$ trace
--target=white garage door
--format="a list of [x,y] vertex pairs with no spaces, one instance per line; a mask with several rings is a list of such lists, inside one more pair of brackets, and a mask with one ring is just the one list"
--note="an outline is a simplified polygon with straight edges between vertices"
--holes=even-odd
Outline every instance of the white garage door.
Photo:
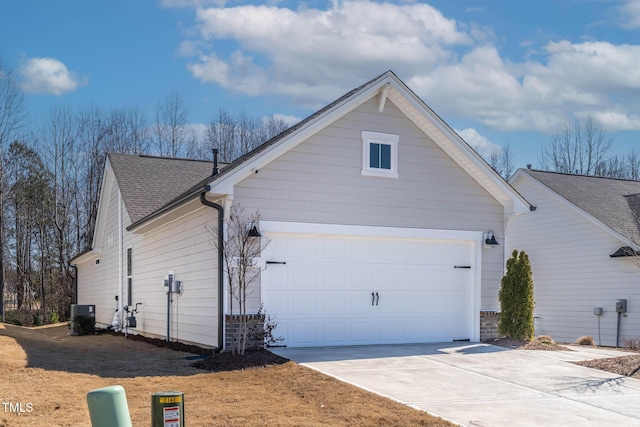
[[431,342],[442,342],[475,338],[474,281],[474,241],[454,241],[442,240],[286,233],[268,233],[271,241],[263,256],[266,266],[262,279],[262,294],[267,312],[275,316],[278,326],[275,335],[283,337],[286,346],[317,346]]

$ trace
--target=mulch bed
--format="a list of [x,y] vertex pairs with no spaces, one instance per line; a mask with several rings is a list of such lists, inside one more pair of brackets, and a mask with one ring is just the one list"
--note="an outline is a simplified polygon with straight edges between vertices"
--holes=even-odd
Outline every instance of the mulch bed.
[[257,350],[246,350],[244,355],[234,354],[228,351],[213,354],[206,359],[198,361],[193,364],[194,367],[214,372],[219,372],[235,370],[240,370],[252,368],[260,368],[272,365],[281,365],[290,361],[264,349]]
[[[195,361],[192,366],[196,368],[212,372],[221,372],[239,370],[254,368],[260,368],[272,365],[279,365],[290,361],[264,349],[256,349],[246,350],[244,355],[234,354],[229,351],[225,351],[218,353],[214,353],[212,349],[208,349],[193,345],[186,344],[178,342],[168,342],[165,340],[147,337],[140,335],[128,335],[127,338],[135,341],[144,342],[158,347],[167,348],[176,351],[185,352],[207,357],[203,359]],[[115,331],[108,329],[97,330],[97,333],[104,333],[119,336],[124,336],[124,333]]]
[[[193,345],[186,344],[179,342],[167,342],[166,340],[147,337],[146,336],[138,335],[128,334],[127,339],[139,342],[144,342],[158,347],[172,349],[170,350],[185,352],[200,355],[208,355],[212,354],[212,350]],[[125,336],[124,332],[117,332],[111,329],[97,329],[96,334],[108,334],[116,336]]]
[[640,379],[640,354],[636,355],[631,355],[612,358],[598,359],[586,361],[573,362],[578,365],[610,372],[621,375]]
[[544,342],[537,340],[530,341],[505,338],[496,339],[484,341],[485,343],[507,348],[521,350],[535,350],[558,351],[574,351],[566,347],[555,343]]

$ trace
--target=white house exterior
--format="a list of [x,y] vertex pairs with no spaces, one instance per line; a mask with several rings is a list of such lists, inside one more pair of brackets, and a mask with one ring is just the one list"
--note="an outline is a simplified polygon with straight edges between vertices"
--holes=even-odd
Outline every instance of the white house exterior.
[[[116,306],[114,296],[119,295],[120,304],[128,298],[127,249],[132,255],[132,304],[145,300],[137,315],[137,333],[164,337],[167,326],[167,298],[161,279],[171,271],[183,284],[183,292],[173,296],[170,338],[221,347],[226,290],[219,288],[218,257],[208,230],[217,226],[219,210],[226,216],[234,204],[261,214],[260,230],[270,241],[261,259],[262,277],[253,294],[251,310],[256,311],[261,302],[278,323],[277,333],[287,346],[315,346],[361,344],[431,342],[480,339],[480,312],[499,310],[497,294],[505,260],[504,244],[490,248],[484,243],[488,230],[503,244],[505,221],[529,211],[530,205],[504,181],[456,134],[390,71],[349,93],[211,176],[212,163],[183,161],[182,167],[166,166],[179,160],[109,154],[93,248],[72,261],[78,266],[79,304],[95,304],[99,323],[110,323]],[[152,162],[158,162],[171,171],[155,178]],[[184,190],[164,194],[165,179]],[[183,177],[186,166],[198,169],[193,176]]]
[[[535,207],[535,211],[511,221],[507,233],[507,248],[526,251],[531,261],[534,281],[536,334],[550,335],[558,342],[573,342],[579,337],[588,335],[604,345],[622,345],[625,338],[640,336],[640,264],[636,256],[621,256],[623,247],[637,247],[638,235],[638,197],[640,193],[640,182],[607,178],[564,174],[521,169],[516,172],[510,181],[515,189]],[[626,313],[617,314],[615,302],[624,298],[627,302]]]

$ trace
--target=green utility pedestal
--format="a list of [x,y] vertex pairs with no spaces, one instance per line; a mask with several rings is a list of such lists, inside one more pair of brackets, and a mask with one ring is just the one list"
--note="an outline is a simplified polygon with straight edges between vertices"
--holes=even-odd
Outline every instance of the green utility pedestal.
[[124,388],[120,384],[91,391],[87,395],[87,399],[92,427],[132,427],[128,405]]
[[166,392],[157,392],[152,395],[151,410],[152,408],[152,427],[185,427],[184,418],[184,394],[181,392],[170,391]]

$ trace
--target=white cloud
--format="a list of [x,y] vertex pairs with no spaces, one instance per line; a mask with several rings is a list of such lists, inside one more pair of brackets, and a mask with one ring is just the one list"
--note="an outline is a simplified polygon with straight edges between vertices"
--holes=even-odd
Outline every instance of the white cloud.
[[277,120],[281,120],[289,126],[291,126],[296,124],[302,120],[300,117],[298,117],[290,115],[285,115],[276,113],[271,116]]
[[622,0],[622,1],[618,9],[621,19],[623,27],[630,29],[635,29],[640,28],[640,0]]
[[187,67],[201,81],[213,82],[249,95],[283,94],[315,101],[327,101],[366,78],[391,68],[397,71],[432,68],[440,62],[449,60],[452,54],[446,47],[457,45],[471,45],[472,39],[459,29],[454,20],[447,19],[430,5],[377,3],[361,0],[337,3],[329,10],[305,8],[294,10],[272,6],[241,6],[230,8],[197,9],[198,30],[204,40],[234,40],[240,47],[226,59],[214,52],[203,54]]
[[54,58],[46,57],[41,58],[33,58],[27,59],[19,70],[22,77],[22,89],[26,92],[59,95],[68,92],[76,90],[78,86],[86,84],[86,80],[80,80],[74,73],[70,72],[62,62]]
[[503,151],[502,147],[489,141],[487,138],[482,135],[475,129],[471,128],[455,131],[479,154],[484,158],[487,159],[493,154],[498,154]]
[[192,132],[196,140],[200,141],[204,140],[208,127],[207,125],[200,123],[191,123],[187,125],[187,129],[191,132]]
[[[193,58],[187,66],[194,77],[245,94],[256,96],[285,95],[308,107],[318,107],[378,74],[391,68],[426,102],[442,115],[474,119],[494,129],[555,132],[567,115],[591,113],[611,130],[637,129],[640,106],[640,45],[619,45],[601,41],[573,42],[566,40],[555,40],[542,47],[524,44],[523,60],[506,60],[494,43],[498,38],[491,30],[448,18],[428,4],[402,2],[398,4],[358,0],[336,2],[327,11],[304,5],[295,10],[270,5],[200,8],[195,11],[199,38],[181,45],[181,52]],[[627,15],[640,17],[640,0],[627,0],[620,7],[628,11]]]

